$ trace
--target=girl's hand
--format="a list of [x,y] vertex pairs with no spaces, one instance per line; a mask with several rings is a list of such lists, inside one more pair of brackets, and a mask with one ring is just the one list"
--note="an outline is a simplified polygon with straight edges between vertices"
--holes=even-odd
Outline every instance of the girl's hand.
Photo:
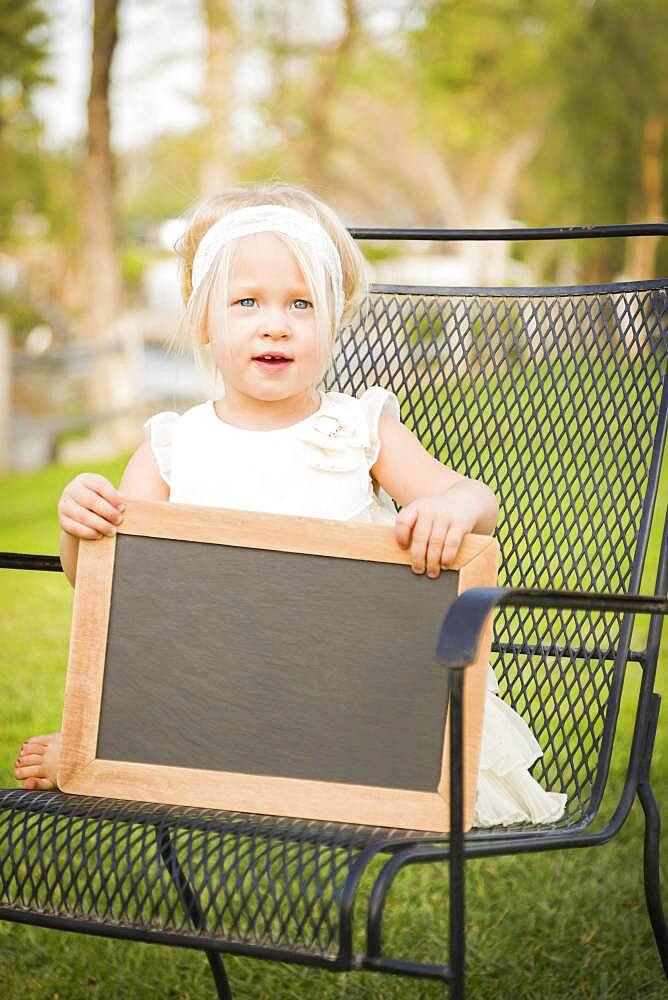
[[417,499],[405,506],[398,515],[395,524],[395,533],[398,543],[404,548],[410,548],[412,570],[420,574],[426,571],[429,578],[438,578],[441,569],[452,563],[464,536],[473,530],[475,522],[470,509],[460,491],[455,486],[444,495]]
[[64,489],[58,504],[59,523],[63,531],[72,536],[83,539],[98,539],[105,535],[111,536],[115,534],[114,526],[121,522],[125,504],[121,495],[105,477],[92,473],[82,473],[73,479]]

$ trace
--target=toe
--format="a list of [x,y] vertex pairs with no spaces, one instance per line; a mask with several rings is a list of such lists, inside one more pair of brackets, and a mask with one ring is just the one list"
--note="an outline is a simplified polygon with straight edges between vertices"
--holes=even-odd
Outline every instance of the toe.
[[23,787],[27,790],[53,790],[56,786],[50,779],[44,778],[31,777],[26,780]]
[[19,780],[24,780],[30,778],[38,778],[44,776],[44,768],[42,763],[25,766],[17,764],[14,771],[15,777]]
[[24,741],[21,748],[23,750],[35,747],[45,748],[48,744],[50,742],[48,737],[44,736],[32,736]]
[[23,753],[17,761],[16,763],[18,767],[26,767],[35,765],[38,766],[43,762],[44,758],[42,753],[30,752],[32,753]]

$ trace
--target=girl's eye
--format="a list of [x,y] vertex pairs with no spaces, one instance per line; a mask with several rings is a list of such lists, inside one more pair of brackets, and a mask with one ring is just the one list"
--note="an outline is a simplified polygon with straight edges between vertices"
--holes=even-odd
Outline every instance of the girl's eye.
[[239,300],[239,304],[244,307],[252,307],[255,303],[255,299],[251,297],[247,297]]
[[303,310],[308,309],[311,305],[310,301],[303,299],[296,299],[293,304],[296,309]]

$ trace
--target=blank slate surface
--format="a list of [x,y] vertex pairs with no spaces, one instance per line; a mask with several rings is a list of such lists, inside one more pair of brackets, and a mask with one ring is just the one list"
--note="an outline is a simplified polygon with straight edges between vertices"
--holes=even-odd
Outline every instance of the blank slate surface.
[[433,656],[443,612],[456,598],[457,573],[443,573],[437,582],[413,575],[407,566],[163,539],[121,536],[117,546],[97,752],[100,758],[421,790],[436,791],[440,779],[447,696],[446,673]]
[[[113,537],[80,542],[57,784],[64,791],[78,794],[447,833],[449,822],[448,672],[435,658],[438,636],[446,611],[464,588],[494,585],[499,547],[493,538],[470,535],[463,540],[452,567],[434,581],[410,571],[410,553],[398,546],[392,527],[198,507],[159,502],[128,500],[122,525]],[[475,796],[491,634],[488,626],[464,678],[464,817],[470,826]]]

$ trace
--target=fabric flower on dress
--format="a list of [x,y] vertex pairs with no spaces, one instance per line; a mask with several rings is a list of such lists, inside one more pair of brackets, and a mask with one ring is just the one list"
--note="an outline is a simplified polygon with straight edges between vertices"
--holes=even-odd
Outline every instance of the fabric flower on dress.
[[369,435],[366,421],[359,420],[354,409],[348,406],[340,406],[329,399],[312,418],[308,420],[298,438],[308,446],[306,461],[309,466],[319,470],[335,472],[347,472],[355,470],[364,462],[365,450],[369,445]]

